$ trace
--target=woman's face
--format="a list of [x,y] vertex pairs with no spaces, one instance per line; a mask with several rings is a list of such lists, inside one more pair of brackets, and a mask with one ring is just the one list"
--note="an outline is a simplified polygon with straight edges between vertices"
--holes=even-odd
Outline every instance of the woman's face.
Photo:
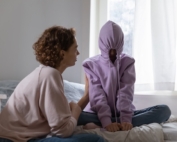
[[62,61],[67,67],[75,65],[75,63],[77,60],[77,56],[80,54],[77,48],[78,47],[76,39],[74,39],[74,42],[68,50],[63,52],[63,60]]

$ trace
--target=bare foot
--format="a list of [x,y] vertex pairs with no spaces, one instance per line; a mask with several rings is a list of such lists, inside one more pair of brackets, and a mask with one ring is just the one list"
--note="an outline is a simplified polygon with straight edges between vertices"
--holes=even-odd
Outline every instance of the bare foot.
[[93,123],[88,123],[82,127],[84,128],[82,129],[88,129],[86,130],[92,129],[101,128],[101,127]]

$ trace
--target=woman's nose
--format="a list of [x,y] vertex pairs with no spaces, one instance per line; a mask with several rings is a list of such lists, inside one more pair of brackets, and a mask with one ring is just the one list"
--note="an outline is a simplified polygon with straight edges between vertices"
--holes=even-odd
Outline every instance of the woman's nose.
[[77,51],[77,55],[81,54],[79,53],[81,52]]

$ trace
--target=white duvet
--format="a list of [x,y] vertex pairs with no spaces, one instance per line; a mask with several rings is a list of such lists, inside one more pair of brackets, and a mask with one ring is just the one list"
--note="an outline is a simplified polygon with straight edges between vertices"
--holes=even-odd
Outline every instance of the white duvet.
[[135,127],[129,131],[122,131],[112,132],[104,131],[99,128],[90,130],[85,130],[80,126],[78,126],[75,132],[76,133],[93,133],[102,136],[106,141],[107,142],[164,142],[164,138],[162,126],[156,123],[154,123],[147,125],[143,125],[139,127]]
[[97,129],[87,130],[82,129],[82,126],[78,126],[76,129],[75,133],[93,133],[102,136],[106,141],[107,142],[169,142],[177,142],[177,117],[172,115],[166,123],[162,124],[154,123],[146,125],[143,125],[139,127],[135,127],[129,131],[118,131],[113,133],[113,132],[104,131],[98,128]]

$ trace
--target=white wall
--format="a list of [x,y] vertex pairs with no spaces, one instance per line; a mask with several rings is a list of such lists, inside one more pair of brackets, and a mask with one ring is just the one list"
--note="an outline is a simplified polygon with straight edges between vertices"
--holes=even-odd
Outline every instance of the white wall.
[[106,22],[108,18],[108,12],[107,14],[108,8],[108,0],[91,0],[90,7],[91,7],[90,10],[91,11],[90,14],[90,50],[89,55],[90,57],[100,54],[100,50],[98,45],[99,33],[101,28]]
[[82,82],[83,78],[82,76],[83,74],[82,66],[81,65],[83,60],[89,56],[89,38],[90,16],[90,0],[30,0],[26,1],[22,0],[1,0],[0,3],[0,80],[21,80],[35,68],[39,65],[38,64],[33,53],[32,45],[38,38],[43,31],[47,28],[54,25],[59,25],[64,26],[68,28],[73,27],[76,29],[76,35],[78,42],[80,54],[77,62],[75,66],[67,69],[63,75],[64,79],[76,82]]

